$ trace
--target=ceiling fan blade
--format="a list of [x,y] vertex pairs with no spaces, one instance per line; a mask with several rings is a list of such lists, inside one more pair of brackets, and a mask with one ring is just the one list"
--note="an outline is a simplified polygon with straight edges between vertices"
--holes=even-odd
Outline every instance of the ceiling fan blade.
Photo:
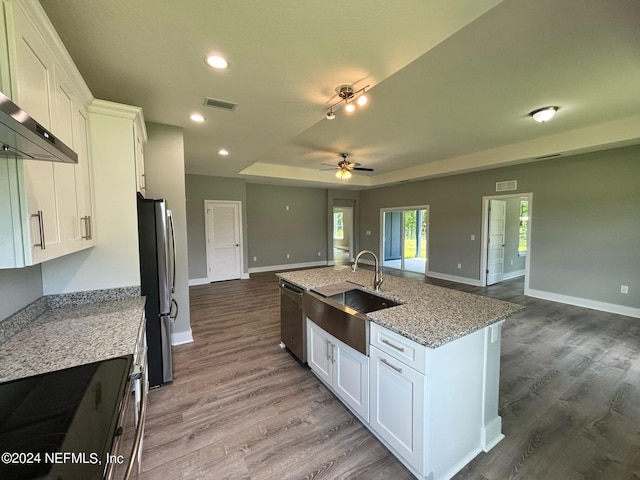
[[374,169],[373,168],[359,167],[354,167],[353,170],[364,171],[374,171]]

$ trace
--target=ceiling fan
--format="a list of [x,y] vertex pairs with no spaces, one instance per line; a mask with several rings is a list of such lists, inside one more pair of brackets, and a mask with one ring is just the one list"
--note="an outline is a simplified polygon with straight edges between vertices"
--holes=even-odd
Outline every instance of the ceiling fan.
[[326,164],[322,164],[329,167],[339,169],[336,173],[336,177],[340,179],[345,180],[349,179],[352,175],[351,171],[368,171],[370,172],[374,170],[373,168],[361,167],[359,163],[353,163],[348,161],[349,153],[340,153],[342,160],[338,162],[337,166]]

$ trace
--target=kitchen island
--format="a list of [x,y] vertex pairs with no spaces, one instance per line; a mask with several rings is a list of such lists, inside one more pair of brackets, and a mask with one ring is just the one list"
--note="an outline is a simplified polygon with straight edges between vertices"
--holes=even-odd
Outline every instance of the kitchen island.
[[[498,413],[501,325],[507,317],[521,310],[523,306],[396,277],[386,276],[378,295],[400,304],[366,313],[368,332],[368,351],[363,354],[321,328],[307,314],[306,329],[307,360],[313,372],[362,422],[378,438],[420,479],[438,480],[450,478],[482,451],[488,451],[503,438],[501,418]],[[365,270],[352,271],[348,266],[285,272],[277,274],[281,279],[303,289],[308,297],[337,288],[355,288],[373,293],[373,272]]]

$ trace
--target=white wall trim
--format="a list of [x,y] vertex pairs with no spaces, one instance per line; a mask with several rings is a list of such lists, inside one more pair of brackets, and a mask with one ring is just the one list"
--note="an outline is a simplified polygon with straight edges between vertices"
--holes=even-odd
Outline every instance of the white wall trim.
[[171,342],[173,346],[178,345],[185,344],[194,342],[191,329],[190,328],[188,331],[176,332],[171,334]]
[[289,264],[275,265],[259,267],[255,267],[249,268],[249,274],[252,273],[266,272],[282,270],[287,270],[301,268],[320,266],[327,266],[327,261],[325,260],[323,261],[319,261]]
[[437,278],[440,279],[475,286],[483,286],[481,280],[465,277],[458,276],[436,272],[428,271],[426,274],[427,277]]
[[526,271],[524,269],[520,270],[503,274],[503,281],[512,279],[520,277],[525,275]]
[[189,286],[193,286],[202,285],[210,283],[211,282],[207,279],[209,278],[197,278],[195,279],[188,279],[190,280],[188,282]]
[[631,307],[582,298],[533,289],[526,289],[524,294],[532,297],[588,308],[631,317],[640,318],[640,309],[638,308]]

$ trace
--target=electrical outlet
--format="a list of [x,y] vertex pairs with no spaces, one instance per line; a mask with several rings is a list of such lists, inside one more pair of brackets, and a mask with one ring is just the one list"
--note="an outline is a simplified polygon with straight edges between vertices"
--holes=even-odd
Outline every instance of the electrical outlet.
[[288,252],[286,255],[287,260],[288,259],[290,258],[290,254]]
[[289,205],[286,205],[285,208],[286,211],[289,211],[290,209]]
[[317,253],[318,258],[319,257],[321,257],[321,253],[319,250]]
[[628,288],[628,286],[624,285],[621,285],[620,289],[620,293],[624,294],[628,294],[629,293]]
[[370,230],[366,230],[365,234],[367,235],[371,235],[371,231]]
[[461,263],[458,263],[457,266],[458,269],[461,269],[462,267]]
[[513,265],[514,264],[514,260],[512,258],[510,261],[510,265]]
[[253,258],[254,263],[256,260],[257,262],[257,258],[255,255]]
[[473,242],[475,239],[475,235],[473,234],[472,233],[470,237]]

